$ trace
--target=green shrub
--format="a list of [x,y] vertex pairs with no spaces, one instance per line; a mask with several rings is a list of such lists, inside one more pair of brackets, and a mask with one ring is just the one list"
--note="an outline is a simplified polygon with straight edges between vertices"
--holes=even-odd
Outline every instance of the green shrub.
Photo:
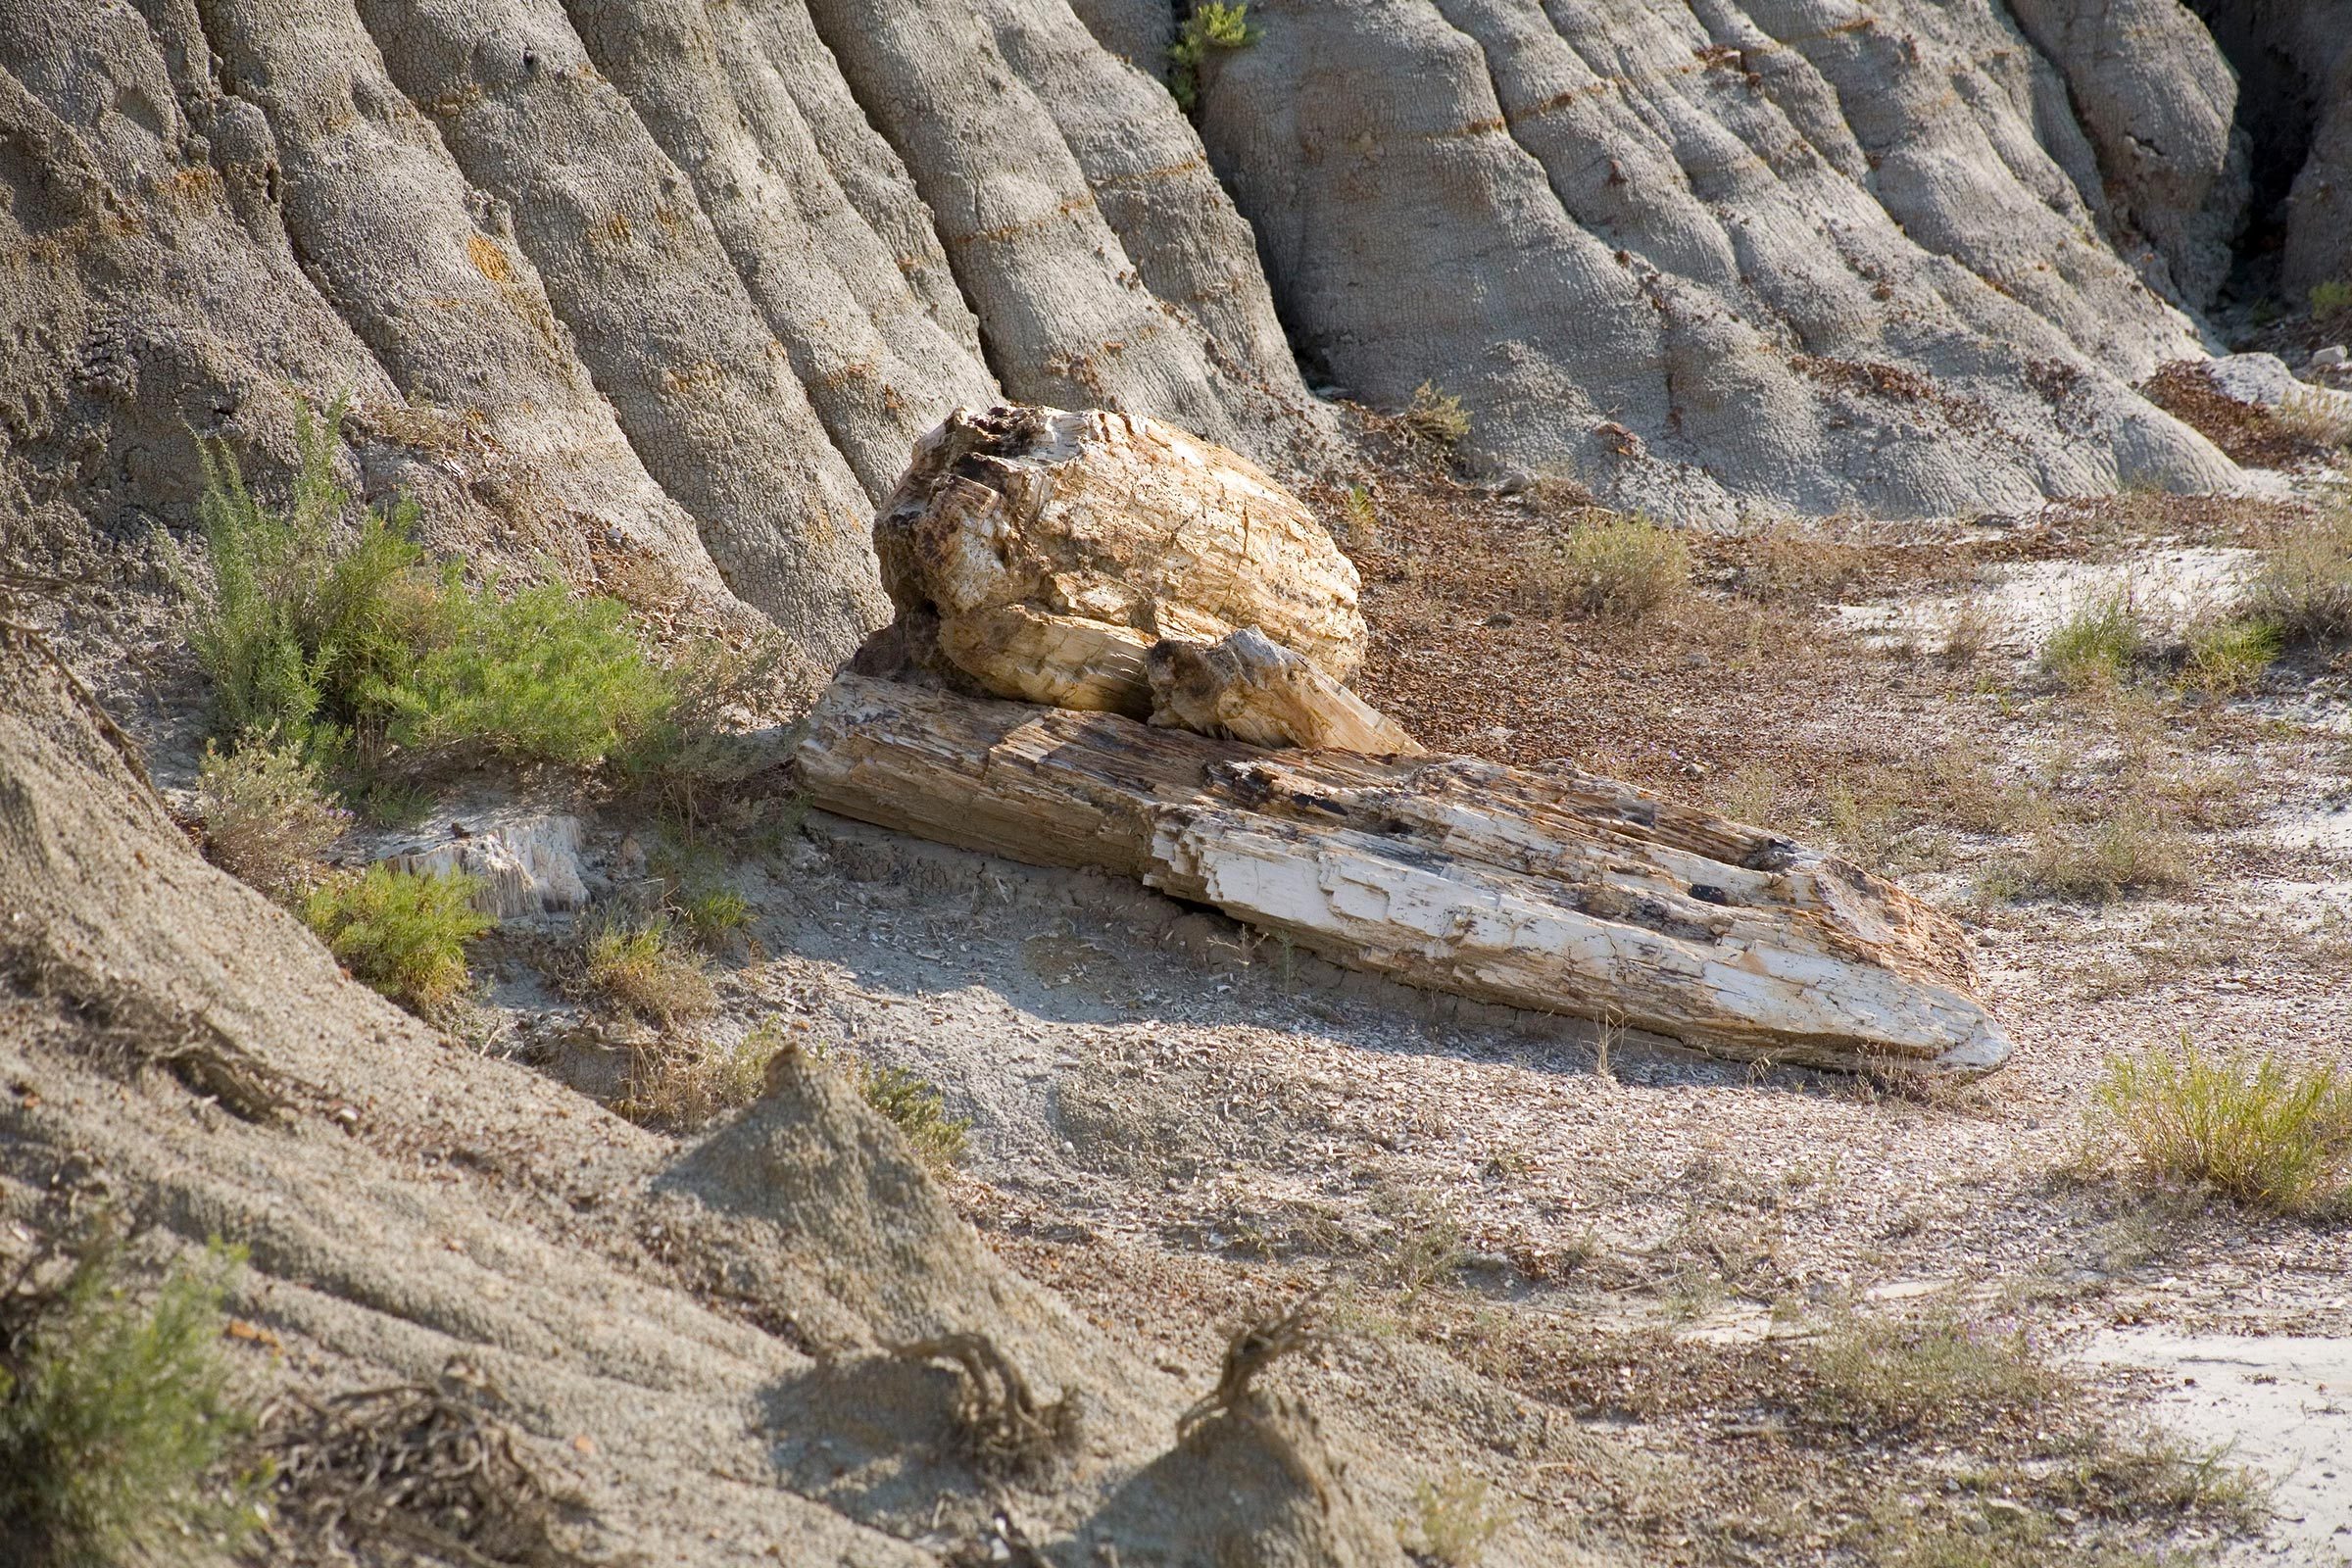
[[402,872],[378,863],[360,873],[347,873],[322,883],[305,903],[304,917],[353,976],[386,996],[416,1009],[430,1009],[462,990],[469,982],[466,946],[496,926],[496,919],[475,909],[469,902],[479,889],[479,879],[463,874],[430,875]]
[[1415,390],[1411,402],[1400,416],[1403,425],[1411,434],[1444,447],[1451,447],[1467,436],[1471,428],[1471,420],[1458,396],[1443,392],[1431,381],[1425,381]]
[[252,1429],[232,1397],[220,1350],[222,1296],[243,1254],[215,1245],[201,1266],[174,1268],[150,1303],[139,1304],[120,1282],[117,1250],[103,1232],[80,1245],[62,1280],[14,1279],[0,1301],[0,1560],[26,1568],[100,1568],[216,1560],[254,1524],[254,1478],[235,1476],[229,1463]]
[[272,898],[289,899],[303,893],[318,878],[320,858],[348,828],[351,816],[331,803],[298,747],[269,734],[249,734],[226,756],[208,743],[198,778],[197,812],[204,827],[205,853],[217,865]]
[[1169,50],[1171,93],[1188,113],[1198,106],[1199,72],[1211,50],[1235,50],[1255,42],[1259,34],[1248,22],[1248,4],[1201,0],[1185,21]]
[[923,1163],[934,1174],[941,1174],[960,1160],[967,1147],[970,1121],[948,1114],[942,1093],[930,1082],[906,1070],[891,1066],[875,1067],[859,1062],[854,1068],[858,1092],[867,1104],[900,1127]]
[[2203,622],[2189,629],[2183,676],[2189,685],[2219,695],[2231,695],[2250,689],[2282,651],[2283,641],[2278,626],[2267,618],[2234,616]]
[[2313,315],[2321,317],[2328,317],[2352,311],[2352,283],[2341,280],[2324,280],[2310,288],[2309,301]]
[[2117,590],[2085,599],[2075,608],[2046,640],[2040,658],[2041,667],[2071,691],[2111,687],[2120,681],[2140,654],[2147,640],[2136,608],[2129,591]]
[[367,508],[354,537],[338,542],[335,529],[351,499],[333,470],[334,435],[345,406],[338,400],[323,424],[302,408],[295,434],[301,459],[286,511],[274,511],[257,502],[226,444],[200,443],[204,482],[197,513],[213,568],[210,594],[199,594],[176,552],[169,558],[180,584],[197,602],[190,642],[213,682],[217,726],[225,734],[256,730],[275,733],[315,760],[343,753],[367,685],[399,674],[415,648],[437,637],[438,605],[429,581],[417,575],[423,552],[408,538],[416,509],[404,501],[389,514]]
[[2352,503],[2329,507],[2311,527],[2299,530],[2265,553],[2253,584],[2249,612],[2271,625],[2282,642],[2328,644],[2352,641]]
[[662,719],[675,698],[668,676],[646,660],[618,601],[605,598],[573,600],[560,583],[539,584],[502,602],[492,591],[468,592],[452,577],[443,587],[449,614],[447,640],[422,653],[403,677],[370,684],[365,700],[394,743],[416,751],[478,743],[509,757],[581,765],[592,764]]
[[339,536],[338,523],[353,500],[334,474],[335,432],[344,409],[339,401],[321,422],[303,410],[296,430],[300,461],[286,510],[274,511],[255,499],[225,445],[201,446],[205,487],[197,508],[211,562],[211,587],[204,593],[175,554],[173,571],[194,604],[191,643],[213,682],[216,723],[225,733],[260,730],[277,734],[316,765],[346,765],[390,744],[416,751],[480,744],[512,757],[585,765],[660,723],[676,698],[667,676],[648,662],[616,600],[573,600],[557,584],[542,584],[504,601],[494,585],[469,589],[454,566],[436,575],[410,535],[417,513],[406,500],[387,513],[363,508],[356,531]]
[[2256,1058],[2215,1054],[2198,1049],[2184,1030],[2177,1051],[2152,1051],[2111,1060],[2095,1097],[2092,1126],[2117,1140],[2142,1174],[2152,1182],[2206,1187],[2248,1206],[2296,1215],[2342,1207],[2352,1191],[2352,1086],[2332,1064],[2295,1071],[2267,1055]]
[[1555,613],[1569,609],[1609,620],[1638,621],[1679,600],[1688,589],[1690,572],[1690,550],[1678,534],[1642,516],[1597,513],[1596,518],[1565,534],[1544,538],[1532,554],[1531,573],[1536,594]]
[[636,921],[609,918],[589,927],[582,947],[586,984],[622,1012],[664,1027],[709,1014],[716,1005],[716,994],[699,956],[677,936],[666,914],[658,913]]

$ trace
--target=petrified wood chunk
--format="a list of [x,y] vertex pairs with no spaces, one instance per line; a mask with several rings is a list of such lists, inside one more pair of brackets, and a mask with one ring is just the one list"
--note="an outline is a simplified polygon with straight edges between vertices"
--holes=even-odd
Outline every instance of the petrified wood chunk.
[[1273,643],[1254,627],[1246,627],[1211,645],[1168,637],[1153,645],[1145,663],[1153,700],[1151,722],[1268,748],[1331,749],[1384,755],[1420,755],[1424,750],[1404,729],[1298,655]]
[[1999,1065],[2010,1050],[2005,1034],[1968,991],[1970,949],[1958,926],[1892,886],[1826,855],[1606,780],[1564,769],[1526,770],[1460,757],[1378,758],[1334,751],[1280,753],[1119,717],[975,699],[844,674],[819,704],[798,758],[803,782],[824,809],[1032,863],[1103,866],[1287,937],[1338,962],[1427,988],[1663,1034],[1716,1054],[1901,1073],[1971,1074]]
[[918,443],[909,469],[883,504],[874,530],[884,582],[901,614],[896,632],[913,661],[999,696],[1148,718],[1153,705],[1144,658],[1163,636],[1209,643],[1250,626],[1338,683],[1360,663],[1364,634],[1355,569],[1307,509],[1239,456],[1162,424],[1118,414],[1004,406],[984,411],[958,410]]

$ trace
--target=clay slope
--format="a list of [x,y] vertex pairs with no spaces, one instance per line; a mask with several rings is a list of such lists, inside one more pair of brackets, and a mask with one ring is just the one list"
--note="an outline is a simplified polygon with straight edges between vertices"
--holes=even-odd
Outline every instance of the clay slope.
[[[198,858],[65,680],[19,632],[0,629],[0,1227],[14,1254],[43,1199],[74,1191],[182,1246],[220,1235],[251,1249],[234,1299],[239,1383],[254,1398],[403,1384],[457,1387],[481,1418],[514,1432],[531,1466],[581,1494],[580,1544],[599,1561],[916,1564],[986,1546],[998,1508],[1009,1508],[1059,1562],[1094,1562],[1093,1539],[1114,1540],[1133,1561],[1388,1564],[1401,1559],[1350,1488],[1402,1489],[1396,1460],[1356,1450],[1348,1483],[1303,1412],[1226,1417],[1176,1444],[1184,1385],[1132,1360],[1055,1298],[1005,1270],[954,1212],[896,1129],[865,1107],[838,1071],[796,1052],[780,1058],[761,1100],[683,1152],[524,1068],[441,1038],[350,980],[290,917]],[[1080,1418],[1074,1449],[1007,1491],[963,1456],[951,1369],[885,1353],[906,1340],[983,1334],[1050,1399],[1075,1393]],[[341,1560],[292,1527],[262,1555],[290,1564]],[[375,1560],[489,1561],[436,1552],[404,1557],[388,1534]],[[1200,1479],[1229,1472],[1246,1477],[1203,1506]],[[1286,1470],[1263,1446],[1307,1456]]]

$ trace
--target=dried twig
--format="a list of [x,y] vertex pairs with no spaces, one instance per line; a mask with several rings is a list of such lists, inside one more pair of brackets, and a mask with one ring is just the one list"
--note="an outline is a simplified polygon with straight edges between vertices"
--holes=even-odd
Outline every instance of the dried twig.
[[1071,1393],[1052,1404],[1041,1405],[1019,1371],[988,1336],[966,1332],[891,1347],[890,1353],[905,1361],[951,1360],[961,1372],[955,1417],[969,1457],[985,1472],[1004,1474],[1034,1470],[1073,1447],[1077,1434],[1077,1404]]
[[1316,1310],[1327,1287],[1319,1285],[1280,1316],[1261,1319],[1235,1332],[1229,1343],[1217,1386],[1181,1415],[1177,1428],[1179,1442],[1202,1422],[1220,1413],[1252,1407],[1252,1381],[1273,1361],[1325,1341],[1328,1337]]
[[484,1419],[472,1405],[436,1389],[410,1384],[351,1392],[321,1401],[294,1393],[267,1407],[261,1421],[265,1446],[277,1465],[277,1488],[284,1519],[367,1562],[407,1562],[416,1551],[466,1568],[584,1568],[591,1560],[559,1544],[554,1531],[560,1513],[579,1507],[578,1498],[550,1489],[517,1453],[509,1433]]

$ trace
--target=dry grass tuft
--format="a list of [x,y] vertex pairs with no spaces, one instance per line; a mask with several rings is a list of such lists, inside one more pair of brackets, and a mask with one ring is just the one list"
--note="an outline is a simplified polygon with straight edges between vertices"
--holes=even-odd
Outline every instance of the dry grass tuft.
[[725,1112],[749,1103],[762,1092],[767,1064],[783,1044],[773,1028],[762,1028],[730,1047],[700,1040],[666,1040],[634,1055],[621,1099],[612,1105],[616,1112],[641,1124],[681,1135],[695,1132]]
[[1873,1316],[1847,1312],[1836,1318],[1804,1348],[1803,1358],[1810,1377],[1807,1396],[1814,1415],[1875,1438],[1956,1430],[2049,1404],[2071,1393],[2072,1380],[2045,1360],[2023,1328],[1979,1323],[1947,1311],[1912,1317]]
[[1544,536],[1529,551],[1528,578],[1535,597],[1548,613],[1577,612],[1606,620],[1633,623],[1676,603],[1690,590],[1690,555],[1681,536],[1642,515],[1622,515],[1592,508],[1571,531]]
[[2269,624],[2284,642],[2328,645],[2352,640],[2352,500],[2328,508],[2313,525],[2292,532],[2267,552],[2254,583],[2249,608],[2251,615]]
[[1425,381],[1415,390],[1411,402],[1399,417],[1405,429],[1417,437],[1448,449],[1466,437],[1471,430],[1471,419],[1459,396],[1443,392],[1433,382]]
[[2352,1198],[2352,1087],[2334,1065],[2295,1071],[2267,1056],[2217,1055],[2199,1049],[2184,1030],[2177,1051],[2153,1051],[2112,1059],[2097,1092],[2092,1128],[2120,1146],[2145,1181],[2207,1188],[2250,1207],[2302,1216],[2341,1211]]
[[2107,903],[2126,896],[2181,890],[2193,883],[2197,861],[2184,836],[2152,808],[2135,803],[2122,806],[2102,819],[2086,826],[2049,822],[2040,827],[2017,871],[2025,893],[2092,904]]
[[582,945],[582,975],[588,988],[622,1012],[656,1025],[670,1026],[710,1014],[716,1005],[715,992],[698,954],[677,936],[666,915],[657,914],[634,922],[609,918],[590,927]]
[[249,733],[228,755],[220,754],[209,740],[199,773],[197,811],[204,827],[205,853],[214,863],[274,900],[291,901],[308,892],[321,876],[321,858],[350,826],[351,813],[335,806],[296,745],[278,740],[274,733]]
[[1442,1482],[1422,1481],[1415,1490],[1416,1516],[1409,1531],[1401,1525],[1398,1532],[1415,1560],[1440,1568],[1473,1568],[1483,1559],[1488,1544],[1514,1516],[1506,1506],[1490,1500],[1493,1489],[1488,1481],[1456,1466]]

